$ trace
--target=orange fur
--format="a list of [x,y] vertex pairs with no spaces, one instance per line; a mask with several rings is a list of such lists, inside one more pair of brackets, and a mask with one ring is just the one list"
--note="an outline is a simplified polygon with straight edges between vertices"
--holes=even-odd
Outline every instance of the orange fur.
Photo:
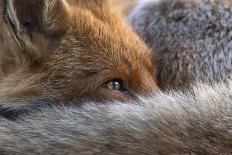
[[[1,2],[0,37],[0,62],[1,68],[0,86],[1,98],[6,99],[18,99],[35,96],[43,96],[52,97],[62,100],[68,100],[80,97],[85,97],[111,99],[124,99],[129,97],[131,92],[153,91],[158,89],[155,82],[153,65],[150,51],[140,39],[135,34],[132,30],[123,20],[120,13],[114,8],[110,1],[104,0],[91,0],[87,1],[83,0],[21,0],[20,2],[16,0],[5,1]],[[120,79],[128,84],[129,88],[127,92],[122,92],[102,89],[102,84],[113,79]],[[5,10],[8,10],[9,17],[6,16]]]

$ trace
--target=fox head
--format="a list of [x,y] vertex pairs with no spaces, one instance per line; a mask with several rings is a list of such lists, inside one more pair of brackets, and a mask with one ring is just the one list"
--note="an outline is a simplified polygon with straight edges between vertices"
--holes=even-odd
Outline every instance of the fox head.
[[66,100],[83,97],[110,99],[123,99],[131,96],[132,92],[154,91],[158,89],[155,81],[153,64],[150,51],[125,22],[109,0],[2,0],[0,13],[1,17],[0,34],[0,52],[1,56],[0,61],[1,68],[0,89],[2,98],[13,99],[17,99],[35,96],[44,96],[53,97],[62,100]]

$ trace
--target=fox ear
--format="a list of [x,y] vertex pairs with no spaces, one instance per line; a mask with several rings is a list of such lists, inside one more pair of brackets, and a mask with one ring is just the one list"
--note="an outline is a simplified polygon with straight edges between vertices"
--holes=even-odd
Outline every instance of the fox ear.
[[69,10],[69,6],[66,0],[3,0],[5,8],[5,13],[4,18],[8,20],[12,28],[15,37],[20,45],[23,49],[24,55],[25,56],[29,57],[30,61],[34,61],[34,60],[42,57],[47,55],[57,44],[59,39],[66,29],[63,23],[67,23],[66,20],[68,20],[70,14]]
[[7,9],[10,19],[11,17],[12,22],[18,30],[23,29],[29,35],[34,32],[45,33],[46,35],[46,31],[57,31],[62,29],[62,25],[61,22],[65,22],[63,21],[67,18],[68,12],[68,3],[64,0],[10,0],[6,0],[7,5]]
[[33,32],[34,31],[38,31],[40,28],[42,21],[42,5],[41,1],[35,0],[36,1],[28,0],[8,0],[6,8],[7,10],[8,15],[11,21],[17,32],[18,33],[23,29],[25,32],[29,34]]

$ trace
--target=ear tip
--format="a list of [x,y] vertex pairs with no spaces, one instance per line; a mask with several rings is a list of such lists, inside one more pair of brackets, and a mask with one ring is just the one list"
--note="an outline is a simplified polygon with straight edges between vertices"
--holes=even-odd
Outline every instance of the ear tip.
[[3,16],[8,19],[12,26],[14,26],[15,29],[19,29],[19,22],[17,18],[17,16],[15,10],[13,6],[13,0],[1,0],[3,1],[4,9],[5,11]]

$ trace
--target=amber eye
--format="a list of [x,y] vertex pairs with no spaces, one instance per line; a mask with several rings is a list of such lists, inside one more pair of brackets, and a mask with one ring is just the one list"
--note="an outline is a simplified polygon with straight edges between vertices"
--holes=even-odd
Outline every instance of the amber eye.
[[107,81],[107,82],[103,84],[103,86],[105,89],[113,91],[113,90],[120,91],[125,91],[128,89],[124,87],[123,84],[122,80],[118,79],[112,79],[114,80]]

